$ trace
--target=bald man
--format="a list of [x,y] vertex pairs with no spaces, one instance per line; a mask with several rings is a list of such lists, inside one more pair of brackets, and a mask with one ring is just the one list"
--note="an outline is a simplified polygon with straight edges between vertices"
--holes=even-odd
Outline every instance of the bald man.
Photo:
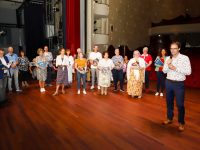
[[9,53],[7,54],[6,55],[10,63],[10,61],[14,61],[13,62],[10,69],[10,71],[11,76],[12,77],[8,78],[8,84],[9,94],[13,93],[12,92],[12,79],[13,75],[14,77],[16,92],[21,92],[23,91],[19,88],[18,75],[18,66],[17,68],[18,63],[19,63],[17,54],[13,53],[13,47],[9,47],[8,50]]

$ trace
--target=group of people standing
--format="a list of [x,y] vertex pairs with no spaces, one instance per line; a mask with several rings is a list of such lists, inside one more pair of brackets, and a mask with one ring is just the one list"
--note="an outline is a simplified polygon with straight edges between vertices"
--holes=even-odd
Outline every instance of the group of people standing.
[[[97,78],[97,88],[101,90],[101,95],[107,95],[107,88],[110,87],[112,78],[114,79],[115,93],[118,89],[118,84],[119,82],[121,92],[125,92],[123,88],[124,77],[127,76],[127,92],[133,99],[135,96],[142,97],[142,92],[143,82],[145,82],[146,92],[149,92],[149,79],[151,68],[153,61],[151,55],[148,54],[148,47],[143,47],[143,53],[141,56],[139,51],[135,50],[133,53],[133,57],[129,61],[126,55],[124,58],[119,54],[119,49],[115,49],[115,55],[110,60],[108,51],[104,51],[102,55],[98,50],[98,46],[96,45],[90,55],[89,60],[91,68],[92,80],[91,90],[94,89],[95,81]],[[180,132],[184,131],[184,115],[185,117],[184,98],[185,88],[184,81],[187,75],[191,75],[191,68],[190,61],[188,57],[179,53],[181,46],[179,42],[173,42],[170,46],[171,55],[167,58],[167,51],[162,48],[157,57],[162,65],[155,63],[157,76],[157,91],[155,95],[158,96],[160,88],[160,83],[162,84],[161,89],[160,96],[163,96],[164,87],[166,87],[167,115],[167,120],[163,121],[164,126],[165,125],[173,123],[174,97],[175,95],[179,114],[178,115],[178,121],[180,124],[178,128]],[[20,51],[19,58],[13,51],[13,47],[8,47],[8,54],[4,55],[4,49],[0,48],[0,105],[3,106],[4,102],[12,101],[10,99],[6,99],[5,93],[8,77],[8,85],[9,93],[12,94],[12,77],[14,76],[16,91],[19,92],[23,91],[19,88],[18,77],[18,70],[22,82],[22,86],[28,86],[27,80],[27,76],[29,60],[25,55],[25,51]],[[68,49],[60,48],[59,54],[56,58],[57,75],[56,86],[56,90],[53,96],[58,95],[59,86],[62,84],[62,93],[65,94],[64,88],[72,82],[73,73],[76,69],[78,93],[76,94],[80,94],[80,88],[83,87],[83,94],[86,94],[86,74],[88,71],[88,62],[85,55],[80,49],[77,50],[78,54],[75,60],[70,54],[70,50]],[[45,81],[47,86],[51,86],[51,70],[53,66],[53,57],[51,52],[48,52],[48,47],[45,45],[44,50],[40,48],[37,50],[38,55],[35,60],[37,75],[36,75],[39,82],[41,92],[45,92]]]

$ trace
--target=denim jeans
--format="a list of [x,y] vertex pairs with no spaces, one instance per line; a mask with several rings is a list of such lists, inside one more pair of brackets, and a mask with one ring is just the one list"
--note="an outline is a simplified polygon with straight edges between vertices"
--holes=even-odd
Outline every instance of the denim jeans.
[[77,77],[77,86],[80,91],[80,84],[81,78],[82,76],[83,84],[83,89],[85,89],[86,84],[85,86],[86,82],[86,73],[84,74],[79,73],[81,72],[76,71]]
[[161,93],[163,93],[165,85],[166,74],[163,73],[163,71],[158,71],[156,72],[157,76],[157,92],[159,92],[160,86],[160,82],[162,84],[161,87]]

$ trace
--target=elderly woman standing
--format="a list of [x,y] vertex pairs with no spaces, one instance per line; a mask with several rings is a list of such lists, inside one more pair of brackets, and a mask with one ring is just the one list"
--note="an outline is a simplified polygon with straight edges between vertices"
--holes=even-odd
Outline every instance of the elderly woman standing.
[[62,93],[65,94],[64,87],[68,85],[68,67],[67,69],[69,62],[68,58],[65,54],[65,49],[63,48],[61,48],[59,52],[60,55],[57,56],[56,61],[56,67],[58,67],[57,76],[56,88],[56,92],[52,95],[54,96],[58,95],[58,90],[61,83],[62,85]]
[[112,70],[114,81],[115,86],[115,90],[113,91],[117,91],[118,81],[120,81],[120,91],[125,92],[123,88],[123,62],[124,60],[122,56],[120,55],[119,54],[119,49],[115,49],[115,53],[116,55],[112,57],[113,62],[115,66],[113,70]]
[[143,58],[140,58],[140,54],[138,50],[134,51],[133,57],[129,62],[127,68],[127,77],[128,81],[127,86],[127,90],[128,94],[132,96],[133,99],[135,97],[133,96],[138,96],[138,98],[141,98],[142,96],[142,92],[143,82],[145,70],[145,62]]
[[148,53],[148,48],[146,47],[143,48],[143,53],[140,57],[144,59],[145,63],[145,82],[146,92],[149,92],[149,80],[151,69],[152,60],[152,56],[149,54]]
[[45,92],[44,84],[47,78],[47,69],[48,61],[46,57],[44,55],[44,50],[41,48],[39,48],[37,52],[37,53],[40,55],[36,57],[37,74],[37,79],[39,80],[40,90],[41,92]]
[[113,61],[107,57],[109,57],[109,55],[108,51],[104,51],[103,54],[103,59],[100,60],[97,67],[100,70],[99,75],[99,84],[101,87],[101,94],[104,95],[104,94],[107,95],[107,87],[110,87],[111,71],[114,67]]

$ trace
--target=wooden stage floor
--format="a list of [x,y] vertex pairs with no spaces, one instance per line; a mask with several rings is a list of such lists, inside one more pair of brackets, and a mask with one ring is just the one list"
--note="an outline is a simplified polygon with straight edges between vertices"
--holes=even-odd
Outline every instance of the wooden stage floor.
[[[46,87],[46,93],[39,93],[38,81],[31,81],[29,88],[24,88],[22,93],[14,93],[6,96],[12,98],[12,102],[6,103],[4,108],[0,109],[0,150],[74,150],[78,149],[89,150],[109,150],[122,149],[126,150],[145,149],[165,150],[166,149],[183,150],[200,149],[200,89],[192,88],[186,88],[186,98],[185,102],[186,114],[185,119],[186,123],[184,132],[180,133],[177,130],[178,125],[177,116],[177,109],[175,105],[175,115],[173,124],[165,126],[161,124],[166,117],[166,102],[165,97],[157,97],[154,95],[156,91],[156,81],[150,81],[150,91],[148,94],[144,93],[141,99],[135,98],[133,99],[125,93],[119,92],[113,92],[114,87],[109,87],[107,96],[100,96],[100,90],[89,90],[91,84],[87,82],[87,95],[83,95],[81,90],[81,95],[77,95],[77,91],[76,82],[73,83],[71,88],[66,90],[66,94],[61,94],[55,97],[52,96],[55,90],[55,82],[53,82],[54,87]],[[126,84],[123,88],[126,89]]]

